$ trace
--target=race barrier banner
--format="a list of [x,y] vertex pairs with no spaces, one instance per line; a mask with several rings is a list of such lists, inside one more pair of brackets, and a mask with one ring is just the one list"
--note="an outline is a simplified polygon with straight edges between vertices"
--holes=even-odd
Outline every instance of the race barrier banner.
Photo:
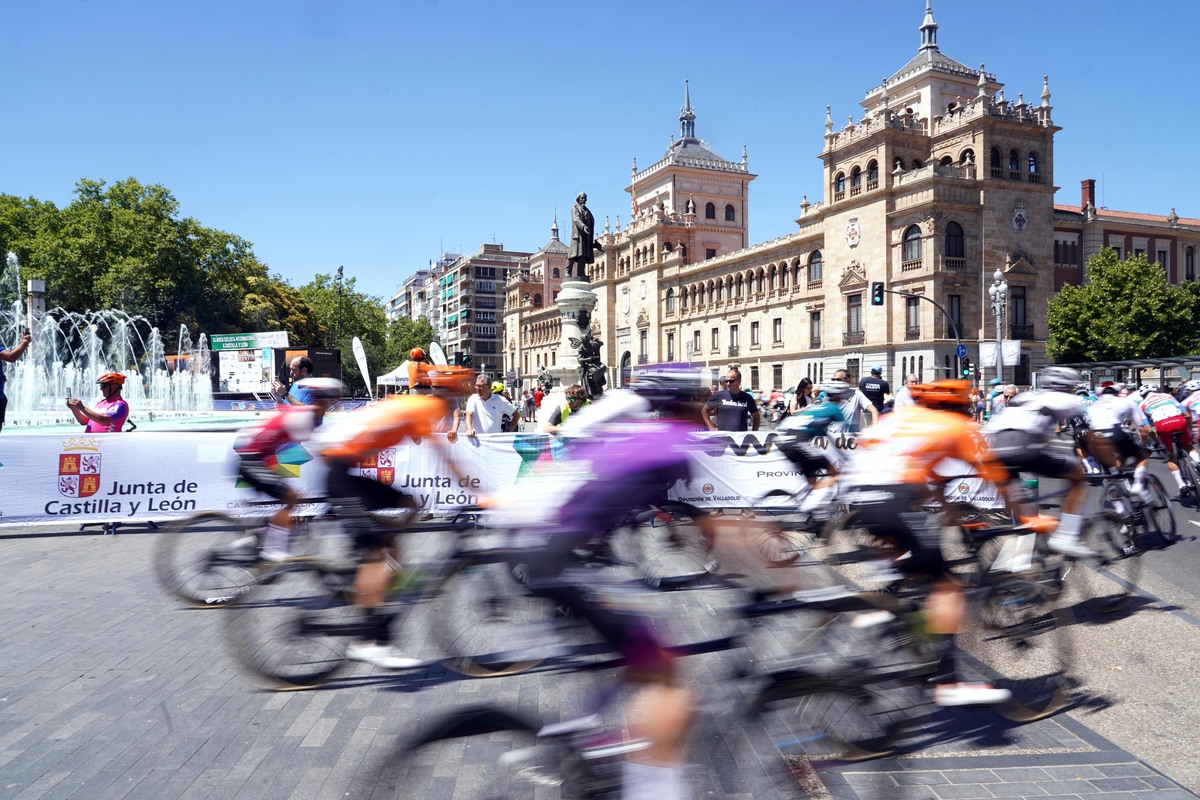
[[[238,487],[233,432],[132,433],[67,436],[51,434],[7,435],[0,437],[0,525],[61,521],[72,523],[166,521],[204,510],[243,511],[264,498],[250,487]],[[555,437],[542,434],[497,434],[468,438],[440,447],[407,443],[383,450],[376,459],[361,465],[360,472],[412,496],[427,510],[444,510],[501,495],[519,483],[525,484],[517,491],[537,496],[543,479],[571,470],[569,447]],[[799,470],[778,450],[774,431],[743,433],[697,433],[697,448],[691,454],[695,478],[674,488],[673,498],[704,507],[787,506],[805,484]],[[302,496],[323,496],[325,468],[306,445],[288,445],[277,454],[283,472],[294,479]],[[961,481],[959,491],[987,496],[987,488]],[[445,460],[444,453],[451,453],[463,477],[456,477]]]

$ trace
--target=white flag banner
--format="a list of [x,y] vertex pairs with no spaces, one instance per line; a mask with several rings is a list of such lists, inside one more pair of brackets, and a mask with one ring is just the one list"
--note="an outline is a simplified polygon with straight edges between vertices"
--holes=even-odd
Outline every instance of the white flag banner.
[[[1021,354],[1022,340],[1003,340],[1001,352],[1005,366],[1014,366],[1019,363]],[[986,368],[995,368],[996,360],[995,356],[996,348],[995,342],[980,341],[979,346],[979,365]]]

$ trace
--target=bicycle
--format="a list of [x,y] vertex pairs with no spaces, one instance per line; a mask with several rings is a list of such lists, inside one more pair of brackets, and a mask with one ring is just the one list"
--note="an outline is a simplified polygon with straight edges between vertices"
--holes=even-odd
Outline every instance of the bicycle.
[[[530,669],[556,651],[529,641],[555,615],[552,605],[527,593],[518,577],[521,548],[474,546],[479,536],[489,531],[479,523],[479,509],[468,507],[447,522],[412,525],[400,533],[453,533],[454,539],[449,556],[410,566],[398,574],[385,609],[392,611],[398,626],[416,605],[440,600],[431,606],[433,639],[446,657],[441,661],[447,668],[474,677],[507,675]],[[330,567],[318,561],[293,561],[270,570],[232,603],[225,630],[237,660],[246,668],[284,690],[313,688],[330,678],[347,664],[346,649],[351,641],[374,633],[361,609],[347,603],[346,593],[328,591],[331,578],[349,584],[356,566]]]
[[1183,486],[1181,490],[1181,497],[1189,497],[1194,504],[1200,504],[1200,466],[1193,459],[1189,450],[1182,446],[1180,432],[1172,433],[1172,451],[1174,455],[1172,459],[1178,468],[1183,478]]
[[[744,626],[733,636],[669,648],[678,657],[744,648],[768,618],[779,617],[780,629],[794,634],[791,650],[775,661],[763,662],[760,647],[745,648],[764,669],[744,672],[727,685],[727,696],[709,707],[723,715],[720,724],[724,729],[740,720],[759,719],[781,754],[801,750],[804,757],[858,762],[890,755],[899,733],[914,721],[939,657],[923,639],[909,607],[896,598],[830,588],[777,596],[757,595],[739,610]],[[620,797],[624,757],[647,744],[626,738],[601,724],[605,702],[580,719],[550,724],[495,706],[470,706],[438,717],[400,748],[400,758],[384,769],[398,771],[379,782],[405,784],[404,769],[453,784],[452,798],[473,796],[471,790],[483,788],[489,797]],[[1058,613],[1047,613],[1044,589],[1029,581],[1006,580],[1005,604],[1013,617],[994,628],[987,638],[989,648],[1006,641],[1024,661],[1048,648],[1039,647],[1060,630]],[[1065,704],[1064,682],[1056,679],[1049,694],[1039,699],[1037,707],[1013,705],[1001,710],[1014,719],[1037,719]],[[485,756],[473,759],[469,776],[458,767],[467,749]],[[577,669],[617,666],[617,660]],[[767,638],[777,641],[776,631],[766,631]],[[1065,676],[1065,663],[1054,671]],[[782,756],[776,766],[786,769]]]
[[1176,523],[1170,505],[1170,498],[1158,477],[1148,473],[1144,476],[1143,484],[1149,497],[1148,501],[1143,500],[1131,491],[1130,484],[1133,474],[1133,470],[1117,470],[1104,474],[1087,476],[1090,483],[1103,487],[1100,503],[1102,509],[1116,515],[1121,521],[1117,543],[1126,555],[1135,555],[1144,549],[1144,540],[1150,533],[1157,533],[1165,542],[1173,542],[1178,538]]
[[[263,537],[268,518],[260,515],[236,516],[216,511],[205,511],[194,514],[170,526],[158,540],[154,556],[155,574],[164,589],[189,604],[203,608],[227,606],[256,584],[264,570],[274,564],[261,556]],[[350,544],[344,537],[340,524],[331,512],[294,517],[289,546],[297,559],[318,559],[331,568],[343,567],[351,563]],[[251,503],[255,506],[270,506],[271,501]],[[305,504],[320,504],[322,500],[308,500]],[[329,573],[331,583],[336,572]]]

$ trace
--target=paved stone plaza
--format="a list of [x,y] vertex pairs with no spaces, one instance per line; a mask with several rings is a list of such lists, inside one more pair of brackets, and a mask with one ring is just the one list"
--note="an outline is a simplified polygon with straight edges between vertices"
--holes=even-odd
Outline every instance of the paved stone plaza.
[[[384,771],[400,743],[436,711],[467,703],[497,702],[554,720],[578,713],[588,689],[602,685],[606,673],[567,673],[547,669],[506,679],[463,679],[437,665],[394,674],[355,664],[319,691],[272,692],[234,665],[220,635],[224,611],[188,609],[165,595],[151,576],[151,556],[160,532],[128,530],[114,537],[43,527],[0,530],[0,564],[6,589],[0,628],[0,798],[306,798],[441,797],[447,787],[417,772]],[[891,798],[1090,797],[1176,800],[1196,795],[1092,730],[1073,713],[1025,726],[1011,726],[988,713],[934,710],[909,740],[904,757],[852,765],[799,770],[804,781],[790,786],[768,785],[763,764],[779,759],[772,744],[756,726],[734,726],[716,712],[702,710],[691,751],[695,797],[761,799],[775,797]],[[672,634],[682,641],[718,635],[730,621],[724,614],[735,593],[707,589],[659,596],[672,607]],[[722,653],[688,658],[686,675],[706,702],[738,665],[739,653]],[[433,658],[418,612],[406,628],[412,651]],[[478,781],[478,773],[464,763],[455,780]]]

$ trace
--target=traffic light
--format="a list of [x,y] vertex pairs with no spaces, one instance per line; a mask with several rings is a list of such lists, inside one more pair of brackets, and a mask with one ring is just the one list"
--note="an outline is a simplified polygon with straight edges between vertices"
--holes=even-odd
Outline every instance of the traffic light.
[[967,378],[971,377],[973,373],[973,369],[968,359],[964,358],[962,360],[962,377]]
[[877,306],[885,305],[884,304],[885,283],[876,281],[871,284],[871,304]]

